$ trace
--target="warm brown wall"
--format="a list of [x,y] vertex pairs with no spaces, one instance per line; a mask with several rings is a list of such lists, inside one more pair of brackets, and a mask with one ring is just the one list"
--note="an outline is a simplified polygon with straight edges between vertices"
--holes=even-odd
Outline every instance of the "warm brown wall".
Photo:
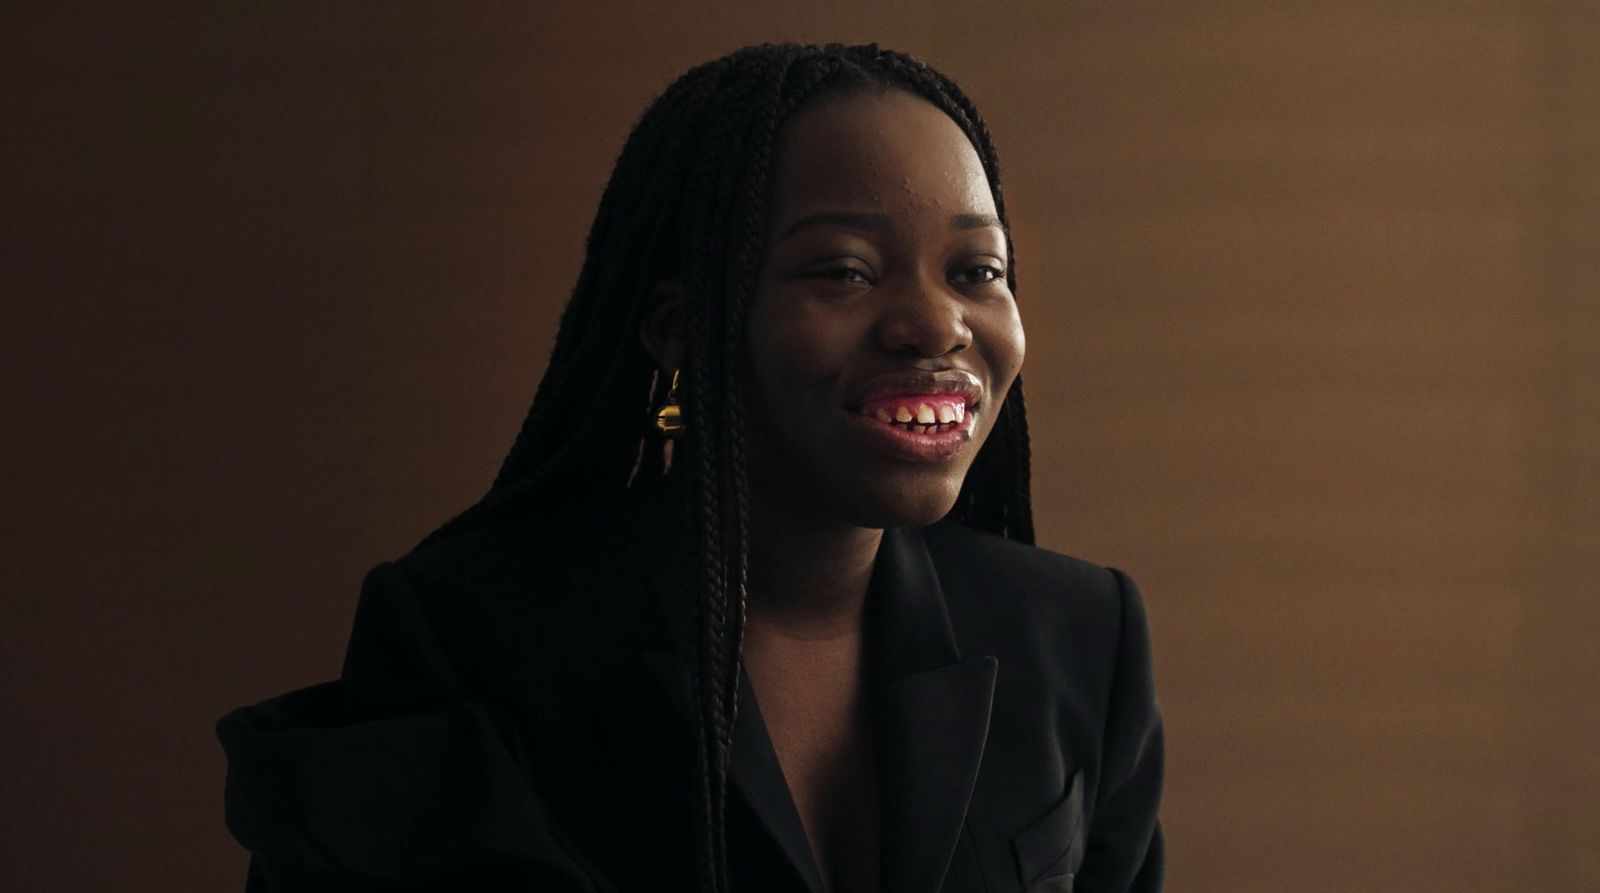
[[245,860],[221,827],[222,758],[209,727],[225,709],[335,674],[362,571],[401,550],[484,489],[532,394],[596,199],[626,130],[653,92],[690,64],[756,39],[872,39],[927,56],[969,85],[998,134],[1019,236],[1042,542],[1132,571],[1148,597],[1170,738],[1170,888],[1177,891],[1600,890],[1600,606],[1597,602],[1600,312],[1600,6],[1586,0],[1309,4],[1106,2],[876,6],[806,0],[714,15],[640,3],[588,12],[588,4],[227,4],[12,21],[3,83],[3,381],[14,526],[4,534],[3,749],[0,889],[238,890]]

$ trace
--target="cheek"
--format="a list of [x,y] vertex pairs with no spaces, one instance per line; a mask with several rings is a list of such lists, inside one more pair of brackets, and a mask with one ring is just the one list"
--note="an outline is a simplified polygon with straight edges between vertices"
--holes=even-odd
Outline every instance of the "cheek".
[[844,368],[850,341],[848,324],[835,313],[829,313],[811,303],[796,299],[785,302],[780,295],[762,306],[753,307],[748,328],[749,367],[762,390],[783,389],[787,383],[812,383],[832,379]]
[[1025,356],[1026,344],[1024,329],[1015,304],[1011,302],[982,319],[980,335],[986,359],[991,368],[997,394],[1004,394],[1020,371]]

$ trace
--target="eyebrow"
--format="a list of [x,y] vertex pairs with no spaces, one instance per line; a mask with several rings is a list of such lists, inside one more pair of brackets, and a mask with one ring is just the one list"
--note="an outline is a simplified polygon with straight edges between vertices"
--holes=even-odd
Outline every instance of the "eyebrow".
[[832,225],[852,229],[878,231],[889,229],[890,218],[883,214],[840,212],[819,212],[802,217],[790,225],[776,241],[781,243],[805,228],[822,225]]
[[[783,242],[800,231],[814,226],[830,225],[859,230],[878,231],[887,230],[891,224],[890,216],[884,214],[847,212],[819,212],[802,217],[787,227],[774,244]],[[1004,226],[996,215],[984,213],[962,213],[951,216],[950,227],[955,230],[966,230],[993,227],[1004,230]]]
[[977,229],[989,227],[993,227],[1005,230],[1004,225],[996,215],[984,213],[965,213],[954,215],[951,219],[951,229],[962,230]]

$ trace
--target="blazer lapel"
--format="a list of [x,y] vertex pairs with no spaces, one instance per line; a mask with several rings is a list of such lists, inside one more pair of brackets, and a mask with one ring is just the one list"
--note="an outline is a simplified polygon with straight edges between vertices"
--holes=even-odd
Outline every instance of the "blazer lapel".
[[804,882],[806,889],[818,893],[824,890],[817,865],[773,745],[765,728],[747,673],[740,672],[740,707],[735,722],[734,738],[729,767],[730,785],[742,798],[784,854],[790,866]]
[[[886,529],[874,569],[867,610],[870,673],[875,681],[874,703],[880,782],[881,858],[884,893],[938,893],[958,842],[986,742],[997,668],[994,656],[960,657],[939,580],[919,530]],[[814,858],[747,675],[741,672],[740,701],[729,768],[730,784],[780,849],[799,880],[813,893],[823,889]],[[665,687],[675,711],[690,730],[697,721],[692,669],[697,641],[692,592],[659,560],[652,580],[671,645],[642,654],[643,664]]]
[[962,659],[957,647],[939,581],[919,530],[912,529],[887,529],[875,566],[868,616],[873,671],[878,682],[876,701],[881,797],[883,890],[887,893],[936,893],[941,886],[958,841],[985,747],[998,662],[991,655]]
[[[739,711],[735,724],[729,771],[730,789],[741,799],[782,853],[789,867],[808,891],[822,893],[823,888],[809,843],[770,738],[760,717],[758,705],[747,674],[741,673]],[[647,652],[641,657],[645,666],[667,690],[674,709],[686,729],[692,729],[697,720],[691,669],[684,656],[672,650],[656,649]]]
[[[760,712],[748,673],[739,673],[739,710],[735,720],[729,770],[730,790],[741,799],[779,849],[797,879],[810,893],[822,893],[824,888],[800,818]],[[682,582],[692,577],[682,559],[686,551],[660,548],[650,549],[651,583],[658,617],[666,633],[664,645],[640,655],[645,668],[664,685],[673,709],[687,730],[693,730],[699,719],[695,697],[693,668],[698,656],[698,625],[692,589]]]

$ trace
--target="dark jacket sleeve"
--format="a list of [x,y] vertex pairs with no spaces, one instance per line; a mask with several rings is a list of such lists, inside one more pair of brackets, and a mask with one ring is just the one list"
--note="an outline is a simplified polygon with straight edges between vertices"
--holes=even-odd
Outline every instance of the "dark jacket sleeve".
[[1073,889],[1079,893],[1153,893],[1161,888],[1164,868],[1163,838],[1158,816],[1163,777],[1163,725],[1155,697],[1150,636],[1145,608],[1136,584],[1121,571],[1111,569],[1122,596],[1120,633],[1103,749],[1103,765],[1087,846],[1086,857]]
[[492,706],[467,699],[451,671],[401,570],[383,563],[365,578],[341,680],[293,692],[225,715],[216,728],[229,762],[225,800],[228,828],[252,856],[246,886],[248,893],[330,893],[334,891],[590,891],[594,888],[564,850],[518,763],[515,731]]

